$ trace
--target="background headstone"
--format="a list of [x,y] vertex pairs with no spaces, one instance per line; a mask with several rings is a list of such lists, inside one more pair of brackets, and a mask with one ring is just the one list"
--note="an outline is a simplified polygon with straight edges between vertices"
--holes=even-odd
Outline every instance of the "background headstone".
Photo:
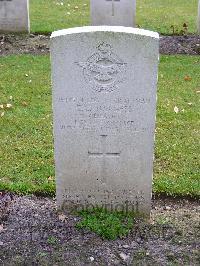
[[29,1],[27,0],[0,0],[0,32],[28,32],[30,31],[29,18]]
[[105,205],[110,209],[129,209],[133,208],[148,215],[150,211],[152,178],[154,133],[156,108],[156,92],[159,38],[157,33],[134,28],[101,26],[102,27],[87,27],[70,29],[54,32],[51,37],[52,78],[53,84],[54,139],[55,143],[55,156],[57,191],[57,205],[62,208],[77,205],[88,206]]
[[136,0],[90,0],[91,12],[91,25],[97,26],[98,25],[103,25],[120,26],[135,27],[135,22],[136,4]]

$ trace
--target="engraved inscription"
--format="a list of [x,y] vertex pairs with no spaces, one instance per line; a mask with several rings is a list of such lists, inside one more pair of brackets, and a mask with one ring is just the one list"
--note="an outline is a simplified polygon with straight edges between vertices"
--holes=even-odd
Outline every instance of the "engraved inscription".
[[[7,3],[7,2],[11,2],[14,0],[0,0],[0,9],[3,9],[3,17],[6,17],[6,9],[8,4]],[[1,15],[2,17],[2,14]]]
[[8,28],[12,26],[13,30],[18,28],[18,24],[20,21],[20,19],[12,18],[2,18],[4,19],[0,19],[0,25],[4,27],[8,27]]
[[1,14],[0,15],[1,25],[4,25],[4,21],[6,17],[7,13],[6,11],[7,7],[7,2],[11,2],[13,0],[0,0],[0,8]]
[[[92,204],[91,201],[95,202],[97,197],[101,198],[101,199],[102,208],[111,209],[109,210],[114,210],[138,211],[140,205],[144,204],[145,202],[144,192],[140,191],[135,190],[137,189],[132,188],[132,190],[115,188],[114,190],[110,189],[109,190],[105,189],[87,190],[86,189],[82,190],[81,187],[78,191],[68,188],[64,190],[63,198],[64,206],[62,207],[68,207],[69,203],[69,202],[73,204],[71,205],[78,206],[83,208],[87,208],[92,207],[92,208],[99,207],[99,204]],[[124,199],[123,200],[123,203],[117,200],[120,198]],[[88,195],[87,197],[84,195]]]
[[[148,107],[151,102],[151,98],[128,98],[114,97],[111,99],[105,99],[102,101],[97,97],[59,97],[57,102],[64,104],[67,108],[75,110],[74,115],[70,117],[70,119],[60,125],[60,129],[65,130],[81,130],[87,132],[105,133],[113,131],[120,132],[122,128],[132,132],[144,132],[153,130],[149,124],[143,125],[139,122],[141,121],[135,119],[135,114],[136,110],[141,110],[141,119],[144,119]],[[66,118],[67,116],[67,110],[66,112]]]
[[98,92],[111,92],[117,88],[117,85],[125,80],[127,64],[121,60],[118,56],[113,53],[111,45],[103,42],[97,47],[97,51],[93,55],[88,58],[86,62],[76,62],[76,64],[80,66],[83,70],[83,74],[86,81],[92,89]]
[[[20,2],[20,7],[17,7],[17,5],[16,1],[12,0],[0,0],[0,31],[18,31],[18,29],[25,27],[24,22],[24,15],[22,11],[21,13],[21,4]],[[24,2],[22,2],[22,7],[24,4]]]

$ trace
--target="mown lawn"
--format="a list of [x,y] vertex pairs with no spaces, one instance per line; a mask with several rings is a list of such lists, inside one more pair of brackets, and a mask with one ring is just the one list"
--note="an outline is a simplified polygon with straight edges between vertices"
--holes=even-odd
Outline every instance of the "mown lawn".
[[[55,192],[52,133],[51,89],[50,74],[50,63],[49,56],[38,56],[25,55],[21,56],[0,57],[0,162],[0,189],[5,189],[19,193],[40,193],[52,196]],[[161,56],[159,75],[158,98],[157,128],[156,139],[154,178],[154,192],[175,195],[188,195],[195,196],[199,195],[200,189],[200,174],[199,170],[200,154],[199,132],[200,126],[199,106],[200,86],[199,79],[200,57],[190,56]]]
[[[188,32],[193,33],[197,32],[196,25],[198,0],[137,0],[137,23],[141,28],[153,30],[165,34],[172,34],[172,30],[171,26],[174,26],[178,34],[183,28],[185,22],[188,26]],[[31,29],[32,32],[47,33],[60,29],[78,26],[89,25],[90,23],[89,0],[30,0],[30,7]]]

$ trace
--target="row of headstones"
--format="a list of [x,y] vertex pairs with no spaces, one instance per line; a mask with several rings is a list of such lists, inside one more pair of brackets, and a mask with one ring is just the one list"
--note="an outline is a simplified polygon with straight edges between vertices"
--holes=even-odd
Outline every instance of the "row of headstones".
[[[115,25],[135,27],[136,0],[122,0],[124,1],[116,0],[91,0],[91,25]],[[0,32],[30,32],[29,11],[29,0],[0,0]],[[200,0],[199,1],[198,29],[200,33]]]

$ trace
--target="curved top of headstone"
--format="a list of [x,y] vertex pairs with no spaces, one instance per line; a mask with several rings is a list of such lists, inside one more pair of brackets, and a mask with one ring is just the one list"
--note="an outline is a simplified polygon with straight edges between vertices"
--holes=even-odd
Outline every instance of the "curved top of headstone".
[[78,27],[60,30],[56,31],[52,33],[51,38],[55,38],[61,36],[73,34],[87,33],[98,32],[108,32],[125,33],[143,36],[159,39],[159,34],[156,32],[151,31],[142,29],[129,27],[119,26],[86,26],[84,27]]

